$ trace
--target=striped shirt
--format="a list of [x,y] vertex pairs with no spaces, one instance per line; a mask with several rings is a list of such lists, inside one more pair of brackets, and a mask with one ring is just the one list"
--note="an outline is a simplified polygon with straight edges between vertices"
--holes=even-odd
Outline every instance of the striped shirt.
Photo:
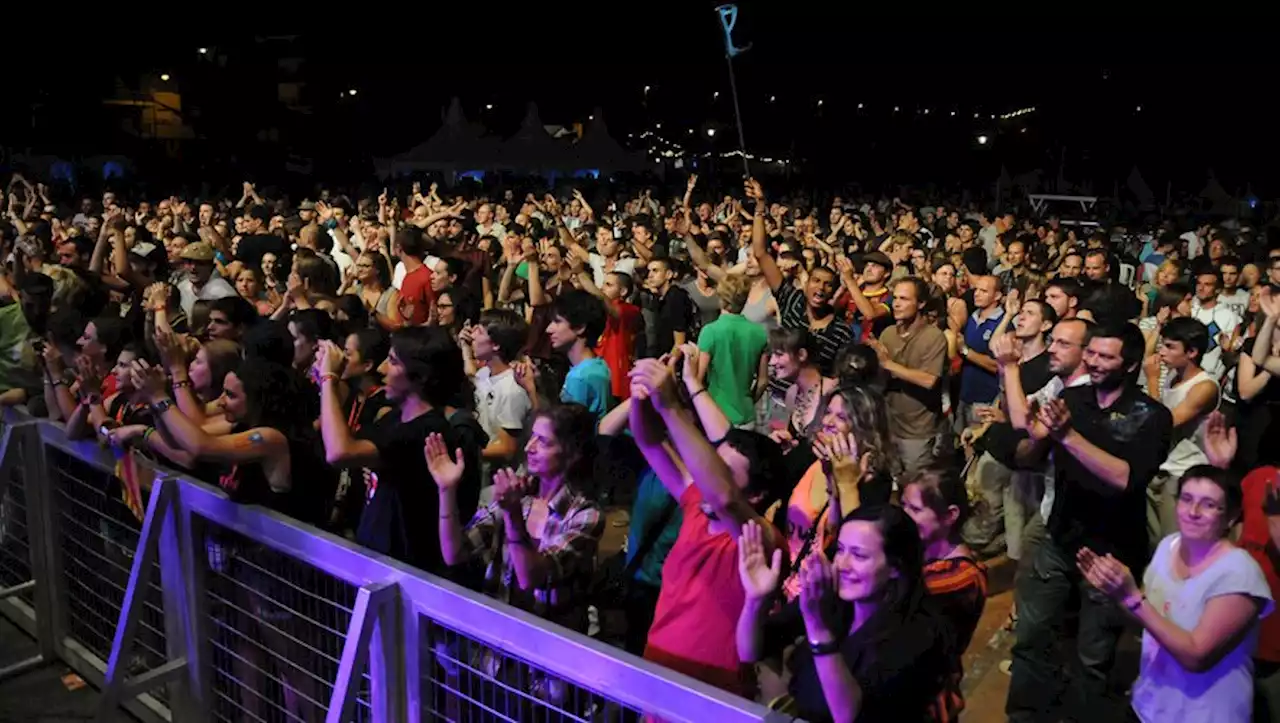
[[834,317],[823,329],[811,329],[808,311],[808,302],[803,293],[792,284],[784,282],[774,293],[781,317],[781,325],[785,328],[807,330],[811,334],[818,352],[817,364],[823,376],[831,377],[836,356],[841,349],[855,340],[851,326]]
[[984,565],[968,557],[957,557],[931,561],[924,567],[924,581],[929,594],[941,613],[951,625],[956,637],[951,671],[937,699],[930,707],[931,718],[938,723],[953,723],[958,720],[965,705],[960,686],[964,675],[962,657],[969,644],[984,607],[987,590],[987,571]]

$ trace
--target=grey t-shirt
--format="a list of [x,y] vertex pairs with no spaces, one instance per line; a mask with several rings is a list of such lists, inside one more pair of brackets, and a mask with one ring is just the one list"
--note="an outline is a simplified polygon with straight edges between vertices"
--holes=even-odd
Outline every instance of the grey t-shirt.
[[[1251,718],[1253,703],[1253,674],[1252,655],[1258,640],[1258,627],[1256,623],[1235,647],[1210,669],[1201,673],[1187,671],[1155,639],[1150,632],[1144,632],[1139,676],[1133,687],[1131,699],[1133,709],[1144,723],[1167,723],[1175,721],[1202,723],[1247,723]],[[1144,590],[1150,602],[1165,618],[1187,632],[1195,629],[1209,600],[1223,595],[1243,594],[1264,602],[1258,619],[1271,613],[1275,606],[1267,581],[1254,559],[1242,549],[1234,548],[1223,554],[1206,569],[1190,579],[1180,579],[1173,572],[1173,556],[1177,553],[1180,535],[1175,533],[1161,541],[1145,573]]]

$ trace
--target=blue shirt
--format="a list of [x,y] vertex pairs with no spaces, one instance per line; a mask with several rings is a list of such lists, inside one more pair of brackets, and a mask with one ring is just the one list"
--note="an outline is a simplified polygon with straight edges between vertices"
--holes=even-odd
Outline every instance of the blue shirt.
[[[962,402],[970,404],[985,404],[993,402],[999,394],[999,381],[997,375],[987,371],[975,364],[967,361],[963,365],[961,376],[960,398]],[[968,320],[964,329],[964,343],[970,350],[986,355],[990,355],[990,339],[995,329],[1004,317],[1005,311],[1001,306],[998,312],[985,320],[981,320],[981,310],[975,311]]]
[[579,363],[571,368],[565,378],[560,397],[562,402],[582,404],[595,414],[598,420],[602,419],[613,404],[609,368],[601,357],[593,357]]

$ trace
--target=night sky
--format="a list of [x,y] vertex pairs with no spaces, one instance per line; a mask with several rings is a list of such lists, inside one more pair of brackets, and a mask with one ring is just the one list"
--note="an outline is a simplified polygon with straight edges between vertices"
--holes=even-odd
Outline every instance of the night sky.
[[[1246,29],[1266,24],[1233,17],[1219,28],[1198,18],[1167,31],[1146,17],[1102,19],[1070,5],[1037,7],[1037,19],[987,19],[908,8],[911,14],[860,8],[826,11],[814,3],[743,1],[734,37],[752,48],[735,60],[748,148],[762,154],[794,154],[828,176],[881,176],[914,182],[1053,166],[1066,159],[1068,172],[1120,179],[1136,163],[1145,175],[1192,183],[1212,167],[1222,178],[1268,186],[1278,156],[1273,107],[1275,64],[1269,35]],[[185,97],[208,111],[199,131],[204,138],[239,142],[231,127],[262,122],[261,96],[239,90],[255,82],[270,91],[274,69],[255,54],[254,36],[296,32],[314,115],[284,139],[298,152],[364,157],[392,155],[426,139],[438,127],[440,110],[456,94],[468,115],[501,136],[515,132],[529,101],[537,101],[544,123],[580,123],[599,105],[615,137],[654,129],[695,151],[725,151],[737,144],[716,4],[689,0],[675,3],[534,3],[513,9],[467,3],[459,11],[426,5],[407,16],[372,8],[310,24],[208,20],[171,33],[123,26],[106,52],[98,32],[67,31],[83,62],[75,74],[10,75],[11,98],[42,104],[45,122],[31,136],[50,153],[65,135],[67,115],[94,116],[86,107],[122,78],[128,86],[144,73],[171,72]],[[7,144],[20,145],[28,129],[10,116],[3,121]],[[225,74],[195,51],[202,45],[233,60]],[[1028,106],[1038,111],[1009,124],[989,119]],[[992,148],[974,149],[978,133],[998,139]],[[709,125],[719,130],[713,142],[702,133]],[[360,90],[356,98],[339,97],[349,87]]]

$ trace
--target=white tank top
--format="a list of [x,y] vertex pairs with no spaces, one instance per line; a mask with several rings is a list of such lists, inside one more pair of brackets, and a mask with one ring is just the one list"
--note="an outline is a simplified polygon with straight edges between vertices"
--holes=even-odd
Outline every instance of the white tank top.
[[1193,388],[1202,382],[1212,382],[1217,390],[1213,406],[1197,419],[1174,430],[1169,454],[1160,469],[1176,479],[1193,466],[1200,464],[1208,464],[1208,459],[1203,450],[1204,431],[1209,413],[1217,409],[1220,398],[1220,390],[1218,382],[1208,372],[1201,370],[1198,374],[1176,385],[1172,384],[1174,375],[1170,374],[1161,393],[1161,402],[1171,411],[1183,402]]

